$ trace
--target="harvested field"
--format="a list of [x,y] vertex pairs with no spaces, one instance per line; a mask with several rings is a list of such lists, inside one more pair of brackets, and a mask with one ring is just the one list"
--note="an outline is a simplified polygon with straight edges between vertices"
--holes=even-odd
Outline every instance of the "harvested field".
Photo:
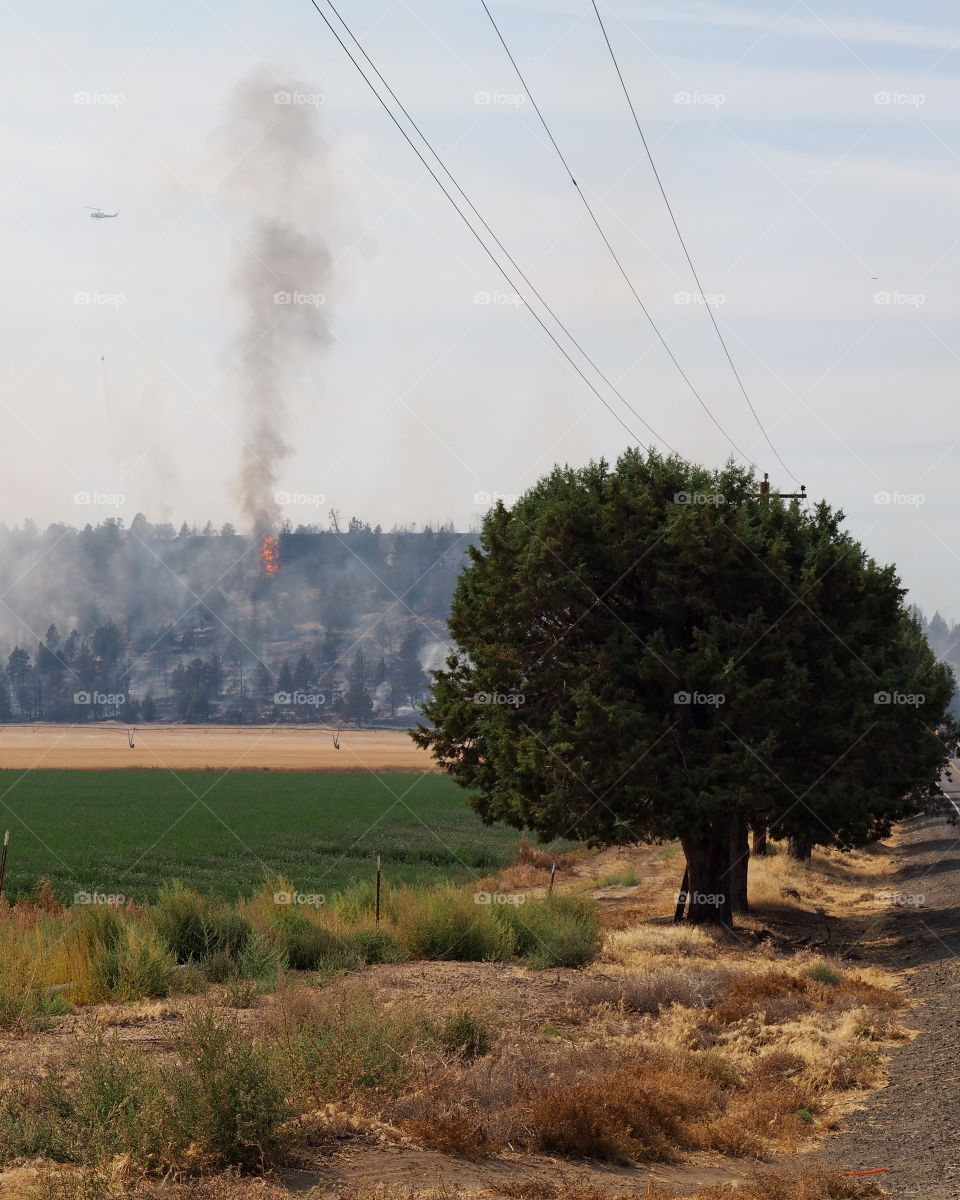
[[416,746],[404,730],[342,730],[339,751],[333,745],[334,730],[324,727],[153,725],[137,726],[134,749],[128,745],[127,726],[115,721],[78,726],[52,724],[0,725],[0,769],[30,770],[36,768],[79,769],[203,769],[305,771],[434,771],[435,765],[427,753]]

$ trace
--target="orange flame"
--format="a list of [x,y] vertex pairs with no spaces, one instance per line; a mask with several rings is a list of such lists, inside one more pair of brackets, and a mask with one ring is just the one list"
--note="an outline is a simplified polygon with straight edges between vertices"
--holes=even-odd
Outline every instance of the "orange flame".
[[276,578],[280,568],[279,547],[278,539],[273,535],[267,535],[263,540],[260,557],[261,566],[264,576],[269,579]]

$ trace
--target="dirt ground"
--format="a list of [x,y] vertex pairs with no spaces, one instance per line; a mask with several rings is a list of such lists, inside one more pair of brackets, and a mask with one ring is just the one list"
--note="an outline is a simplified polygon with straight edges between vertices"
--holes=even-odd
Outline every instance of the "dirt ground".
[[[960,1106],[960,889],[960,828],[944,820],[930,818],[911,823],[901,832],[895,885],[901,903],[885,911],[872,929],[863,930],[873,959],[888,969],[903,973],[907,990],[917,1005],[904,1020],[918,1034],[892,1057],[888,1087],[869,1096],[864,1106],[847,1117],[842,1132],[827,1143],[820,1156],[825,1165],[857,1170],[885,1169],[881,1185],[896,1200],[950,1200],[960,1197],[960,1134],[956,1115]],[[955,783],[948,793],[960,800],[960,788]]]
[[339,751],[334,744],[334,729],[323,727],[137,725],[132,749],[129,744],[127,726],[115,721],[92,725],[0,725],[0,769],[27,770],[37,768],[82,769],[207,769],[319,771],[432,771],[436,767],[429,755],[415,745],[405,730],[342,730],[339,735]]

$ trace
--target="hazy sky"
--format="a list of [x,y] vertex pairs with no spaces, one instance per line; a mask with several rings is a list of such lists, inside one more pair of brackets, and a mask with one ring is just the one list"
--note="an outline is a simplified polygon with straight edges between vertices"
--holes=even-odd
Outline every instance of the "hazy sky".
[[[262,141],[244,150],[222,139],[238,82],[265,73],[281,91],[297,80],[326,142],[308,186],[316,230],[335,260],[316,306],[333,339],[288,380],[286,436],[295,444],[277,482],[292,520],[325,520],[329,507],[379,523],[452,520],[463,527],[481,508],[476,493],[519,493],[555,462],[617,456],[629,437],[566,363],[515,298],[356,74],[308,0],[88,3],[5,0],[0,16],[4,61],[0,134],[4,352],[0,366],[0,521],[81,522],[144,511],[152,520],[241,522],[234,485],[247,436],[231,366],[244,319],[237,284],[255,215],[228,185],[239,158],[253,171],[270,169]],[[814,498],[825,497],[848,513],[852,529],[882,561],[894,560],[919,604],[960,619],[960,526],[951,485],[960,445],[956,279],[960,266],[960,19],[947,3],[877,4],[604,0],[601,7],[679,221],[753,402],[787,464]],[[341,0],[340,10],[502,240],[631,404],[674,448],[712,464],[732,452],[663,352],[576,197],[477,0]],[[589,0],[491,0],[491,6],[578,179],[674,352],[733,441],[781,486],[793,486],[762,439],[700,304],[684,303],[694,288],[611,65]],[[121,212],[115,221],[89,221],[85,205]],[[639,437],[642,426],[599,386]],[[107,503],[75,504],[80,492],[100,493]]]

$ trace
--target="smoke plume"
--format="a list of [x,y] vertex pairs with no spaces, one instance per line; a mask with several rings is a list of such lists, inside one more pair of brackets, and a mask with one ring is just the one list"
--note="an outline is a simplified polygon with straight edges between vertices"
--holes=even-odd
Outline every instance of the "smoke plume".
[[228,206],[228,222],[236,240],[234,272],[242,308],[242,327],[229,352],[229,381],[240,418],[237,432],[243,444],[236,482],[242,512],[258,534],[276,525],[281,512],[274,494],[283,461],[290,452],[291,399],[303,368],[330,343],[327,293],[332,257],[322,236],[331,208],[329,151],[320,133],[318,111],[322,98],[305,84],[258,75],[242,82],[234,91],[227,121],[219,136],[219,150],[225,161],[225,176],[218,190]]

